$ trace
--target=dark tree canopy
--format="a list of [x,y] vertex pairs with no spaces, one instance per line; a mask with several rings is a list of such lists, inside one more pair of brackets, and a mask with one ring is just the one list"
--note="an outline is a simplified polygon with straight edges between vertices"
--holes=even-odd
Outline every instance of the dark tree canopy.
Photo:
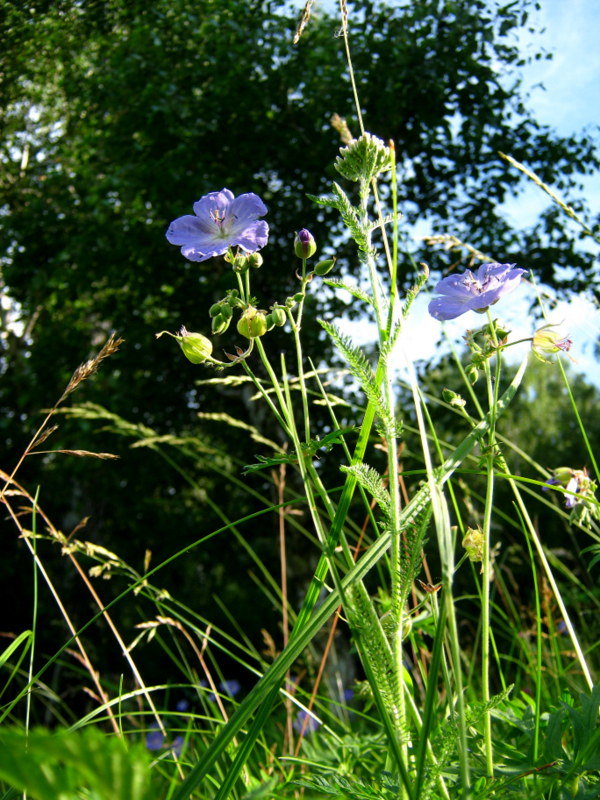
[[[127,340],[120,353],[82,393],[125,417],[167,433],[196,428],[198,407],[240,413],[245,398],[193,386],[206,373],[184,361],[169,341],[154,341],[154,332],[186,324],[190,329],[207,330],[207,308],[228,289],[228,267],[221,258],[199,266],[185,261],[164,238],[166,226],[204,193],[228,187],[236,194],[253,190],[265,200],[272,234],[256,289],[265,308],[294,289],[293,231],[309,226],[322,248],[333,248],[338,223],[311,205],[306,196],[328,190],[340,137],[329,121],[335,112],[345,117],[353,133],[359,132],[337,19],[316,9],[297,47],[291,44],[298,14],[277,0],[28,0],[18,3],[3,1],[0,131],[2,276],[7,293],[18,304],[24,328],[4,331],[1,341],[1,427],[13,462],[33,428],[37,411],[58,397],[72,370],[114,329]],[[400,171],[400,203],[409,221],[426,215],[440,232],[451,232],[491,255],[535,270],[540,280],[578,290],[593,278],[588,260],[573,250],[558,219],[548,214],[535,231],[512,230],[497,207],[521,186],[521,177],[498,158],[499,149],[530,166],[545,180],[569,194],[580,176],[599,166],[592,141],[585,136],[559,137],[529,115],[519,84],[520,55],[514,33],[527,24],[528,2],[501,3],[481,0],[423,0],[405,5],[357,0],[350,8],[350,42],[367,130],[395,144]],[[112,543],[146,535],[151,546],[159,549],[173,523],[173,508],[164,504],[167,486],[179,490],[183,484],[150,455],[131,454],[123,444],[119,467],[50,461],[27,467],[35,477],[44,463],[43,488],[59,514],[73,522],[91,511],[102,537]],[[183,541],[198,521],[181,503],[177,523]],[[93,448],[94,427],[78,425],[75,445]],[[212,429],[207,438],[228,449],[232,442]],[[307,326],[308,351],[319,335]],[[565,284],[561,267],[578,267]],[[329,297],[329,315],[340,313],[335,298]],[[71,497],[60,491],[72,475]],[[252,459],[253,444],[243,453],[239,457]],[[356,260],[346,260],[346,270],[356,270]],[[63,445],[73,434],[66,425]]]

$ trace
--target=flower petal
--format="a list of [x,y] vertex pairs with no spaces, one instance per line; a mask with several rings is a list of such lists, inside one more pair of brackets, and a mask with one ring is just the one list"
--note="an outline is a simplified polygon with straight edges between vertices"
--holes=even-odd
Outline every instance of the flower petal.
[[214,241],[214,235],[215,225],[209,226],[205,220],[191,215],[185,215],[173,221],[168,228],[166,235],[167,240],[172,244],[180,246],[193,244],[199,248],[209,247]]
[[236,217],[236,219],[250,221],[267,214],[267,208],[261,199],[255,193],[245,193],[235,198],[231,204],[230,213]]
[[212,192],[204,196],[193,205],[194,212],[197,216],[211,220],[215,211],[220,212],[221,217],[228,212],[230,206],[234,200],[234,194],[229,190],[225,188],[218,192]]
[[262,220],[258,220],[248,227],[240,234],[236,236],[235,244],[248,252],[254,252],[265,246],[268,240],[269,229],[267,223]]
[[430,314],[436,319],[443,321],[453,319],[470,310],[468,304],[470,297],[466,298],[459,297],[455,298],[445,296],[432,299],[429,304],[428,309]]

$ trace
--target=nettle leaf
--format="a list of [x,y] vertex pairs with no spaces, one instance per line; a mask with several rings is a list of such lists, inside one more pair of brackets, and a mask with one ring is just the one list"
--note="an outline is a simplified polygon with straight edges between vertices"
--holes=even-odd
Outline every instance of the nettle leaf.
[[392,164],[391,152],[382,140],[369,133],[364,133],[358,139],[354,140],[347,146],[340,149],[340,155],[336,159],[334,165],[338,172],[349,180],[354,181],[369,182],[380,173],[390,169]]

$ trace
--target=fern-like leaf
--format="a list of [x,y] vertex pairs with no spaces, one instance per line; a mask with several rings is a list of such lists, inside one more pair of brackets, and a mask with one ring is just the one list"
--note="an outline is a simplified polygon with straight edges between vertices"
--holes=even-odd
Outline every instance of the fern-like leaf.
[[374,307],[374,301],[372,297],[357,286],[353,284],[349,284],[342,280],[336,279],[328,279],[323,282],[333,288],[342,289],[347,291],[354,297]]
[[373,467],[361,462],[350,466],[342,466],[341,471],[354,475],[359,483],[373,498],[388,521],[391,513],[391,500],[389,492],[379,474]]
[[338,349],[346,361],[351,372],[359,382],[362,389],[369,401],[373,403],[376,412],[385,424],[392,425],[392,418],[386,404],[376,383],[374,374],[368,361],[363,352],[353,343],[349,337],[341,333],[337,327],[323,320],[318,320],[325,331],[330,335]]

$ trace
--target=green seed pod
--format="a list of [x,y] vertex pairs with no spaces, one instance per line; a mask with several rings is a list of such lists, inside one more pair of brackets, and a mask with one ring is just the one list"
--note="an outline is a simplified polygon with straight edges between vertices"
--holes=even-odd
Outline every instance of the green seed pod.
[[222,303],[218,302],[214,304],[209,308],[209,314],[211,318],[213,318],[217,316],[217,315],[221,313],[221,304]]
[[226,303],[223,303],[220,310],[220,314],[225,320],[229,320],[231,317],[233,313],[233,311],[230,305]]
[[332,258],[320,262],[315,266],[313,271],[319,276],[323,276],[329,273],[333,268],[336,262],[336,258]]
[[229,326],[230,321],[220,314],[212,319],[212,330],[213,334],[217,335],[221,334],[225,332]]
[[213,347],[212,342],[206,337],[199,333],[191,333],[182,327],[178,340],[183,353],[190,362],[197,364],[204,362],[207,358],[211,356]]
[[304,293],[300,292],[298,292],[293,296],[293,300],[296,302],[302,302],[302,301],[304,298]]
[[246,338],[251,339],[261,337],[267,332],[268,326],[266,314],[250,305],[243,313],[237,324],[237,329],[240,334]]
[[284,308],[280,306],[275,306],[272,310],[270,315],[273,319],[274,325],[278,327],[284,326],[287,320],[287,315]]

